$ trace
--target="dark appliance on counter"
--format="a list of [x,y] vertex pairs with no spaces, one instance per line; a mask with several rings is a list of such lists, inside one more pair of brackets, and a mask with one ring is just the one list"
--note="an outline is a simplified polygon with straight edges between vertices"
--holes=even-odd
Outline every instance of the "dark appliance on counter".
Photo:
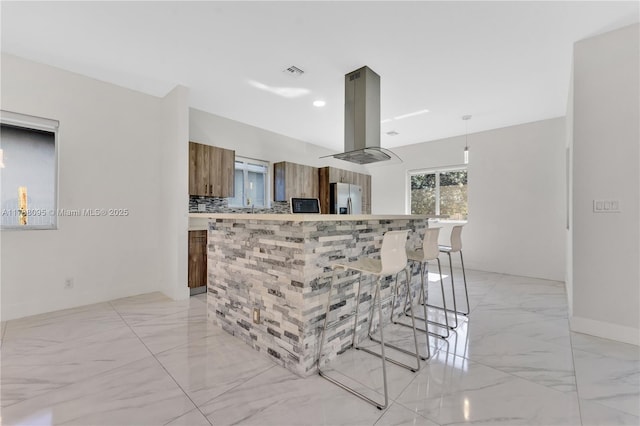
[[320,214],[320,206],[318,198],[291,198],[290,203],[291,213],[317,214]]

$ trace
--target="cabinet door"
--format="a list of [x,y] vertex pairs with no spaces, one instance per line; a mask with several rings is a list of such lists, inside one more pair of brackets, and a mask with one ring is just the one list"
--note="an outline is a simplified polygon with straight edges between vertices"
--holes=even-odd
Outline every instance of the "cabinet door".
[[287,200],[292,197],[313,198],[318,197],[318,179],[317,168],[310,166],[292,163],[287,163],[286,178],[286,186]]
[[189,148],[189,194],[200,196],[232,197],[234,193],[235,151],[196,143],[190,141]]
[[209,156],[209,191],[208,195],[225,198],[234,196],[235,151],[212,146],[208,146]]
[[314,167],[288,162],[280,162],[274,164],[274,201],[288,201],[291,197],[314,198],[318,197],[318,169]]
[[371,214],[371,175],[360,174],[359,179],[361,183],[359,184],[362,188],[363,192],[362,201],[362,210],[363,214]]
[[223,149],[222,155],[221,170],[222,175],[220,176],[221,188],[220,197],[233,197],[235,194],[235,151],[226,149]]
[[274,171],[274,201],[287,201],[286,182],[286,162],[280,162],[278,163],[274,163],[273,167]]
[[207,285],[207,255],[206,251],[207,241],[207,233],[206,229],[201,231],[189,231],[189,250],[188,273],[188,287],[191,288],[199,287]]
[[209,174],[209,153],[208,146],[191,142],[190,141],[189,148],[189,194],[192,195],[203,196],[210,195]]

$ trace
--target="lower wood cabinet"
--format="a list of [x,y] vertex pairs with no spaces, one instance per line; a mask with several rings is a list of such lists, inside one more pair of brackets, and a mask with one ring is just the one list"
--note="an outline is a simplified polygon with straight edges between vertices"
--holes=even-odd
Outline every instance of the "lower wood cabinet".
[[207,285],[207,230],[199,230],[197,231],[189,231],[188,276],[188,288],[194,288],[201,287]]

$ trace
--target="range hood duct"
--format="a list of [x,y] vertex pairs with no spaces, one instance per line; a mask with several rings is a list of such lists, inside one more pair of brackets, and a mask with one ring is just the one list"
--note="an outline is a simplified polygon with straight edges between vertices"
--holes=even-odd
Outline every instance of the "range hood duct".
[[389,160],[397,156],[390,151],[380,147],[380,76],[368,67],[364,66],[345,75],[345,124],[344,153],[333,155],[331,157],[359,164],[367,164]]

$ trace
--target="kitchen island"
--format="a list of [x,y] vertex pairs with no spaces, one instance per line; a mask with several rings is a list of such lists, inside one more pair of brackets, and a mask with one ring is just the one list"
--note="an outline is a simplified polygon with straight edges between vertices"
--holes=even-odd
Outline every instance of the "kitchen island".
[[[389,230],[411,229],[407,247],[419,247],[430,216],[279,214],[207,214],[192,213],[190,219],[208,221],[207,263],[208,283],[208,319],[296,374],[304,376],[315,372],[320,329],[324,321],[329,284],[332,274],[331,266],[335,261],[351,260],[361,256],[378,257],[383,235]],[[351,272],[341,272],[336,275],[330,320],[346,316],[354,307],[357,275]],[[344,321],[329,331],[325,347],[326,359],[331,359],[351,342],[351,321]],[[372,282],[369,276],[363,276],[361,295],[363,314],[368,311]],[[357,333],[367,333],[366,316],[362,314]],[[383,294],[389,295],[391,279],[387,279],[382,286]],[[420,285],[416,275],[412,275],[412,289]]]

